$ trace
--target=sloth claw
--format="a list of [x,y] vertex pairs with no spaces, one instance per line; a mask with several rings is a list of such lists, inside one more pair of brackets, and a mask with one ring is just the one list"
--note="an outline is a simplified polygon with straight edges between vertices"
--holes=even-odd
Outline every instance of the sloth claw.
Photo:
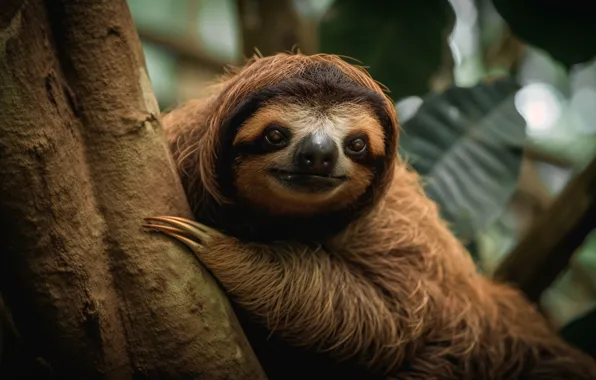
[[177,222],[189,225],[197,229],[202,231],[207,234],[212,238],[222,238],[226,236],[219,231],[213,228],[198,222],[183,218],[179,217],[172,216],[170,217],[165,217],[173,221],[177,221]]
[[194,221],[178,217],[168,216],[160,216],[158,217],[148,217],[144,218],[145,222],[142,226],[149,229],[163,233],[174,238],[183,243],[193,250],[197,251],[204,247],[212,243],[214,239],[226,236],[216,230]]

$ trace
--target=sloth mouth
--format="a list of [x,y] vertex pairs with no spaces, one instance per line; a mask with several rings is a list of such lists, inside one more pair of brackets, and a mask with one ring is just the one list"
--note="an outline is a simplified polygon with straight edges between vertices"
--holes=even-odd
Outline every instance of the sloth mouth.
[[296,190],[310,192],[326,192],[336,188],[348,179],[346,176],[337,176],[308,173],[297,172],[278,169],[272,169],[271,172],[272,176],[280,183],[285,186]]

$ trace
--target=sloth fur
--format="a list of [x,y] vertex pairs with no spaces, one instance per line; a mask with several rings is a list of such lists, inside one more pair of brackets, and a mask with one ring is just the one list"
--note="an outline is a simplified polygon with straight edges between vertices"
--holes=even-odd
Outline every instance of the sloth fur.
[[[279,54],[249,60],[247,64],[224,77],[207,97],[189,102],[163,116],[164,127],[184,186],[198,221],[226,233],[228,237],[216,240],[199,256],[231,297],[247,335],[270,379],[374,379],[596,379],[596,362],[561,340],[538,311],[515,289],[492,281],[477,273],[473,261],[440,217],[436,205],[424,195],[419,178],[397,155],[398,124],[393,103],[365,70],[332,55]],[[233,169],[244,162],[234,152],[233,141],[260,108],[279,101],[281,105],[289,97],[303,104],[322,102],[358,104],[375,116],[376,124],[367,128],[383,134],[381,154],[361,170],[370,170],[371,176],[365,191],[339,208],[295,214],[274,211],[283,203],[269,208],[246,201],[251,179],[241,182]]]

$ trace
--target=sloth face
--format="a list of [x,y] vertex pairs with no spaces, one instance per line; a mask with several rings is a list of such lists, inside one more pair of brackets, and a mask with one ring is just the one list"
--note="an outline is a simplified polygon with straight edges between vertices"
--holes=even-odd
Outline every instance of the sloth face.
[[330,105],[318,105],[311,102],[283,102],[275,101],[264,105],[241,125],[232,143],[237,153],[234,172],[235,186],[242,198],[252,204],[266,209],[272,214],[310,214],[346,208],[367,190],[374,176],[375,161],[383,157],[385,153],[383,128],[368,105],[348,102]]

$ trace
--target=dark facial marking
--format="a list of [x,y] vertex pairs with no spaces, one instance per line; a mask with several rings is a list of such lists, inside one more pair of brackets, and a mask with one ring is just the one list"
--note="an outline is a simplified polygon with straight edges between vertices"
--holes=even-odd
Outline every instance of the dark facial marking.
[[293,134],[289,129],[277,124],[273,124],[265,128],[261,136],[253,141],[245,141],[238,144],[235,149],[238,155],[261,155],[280,150],[288,146]]

